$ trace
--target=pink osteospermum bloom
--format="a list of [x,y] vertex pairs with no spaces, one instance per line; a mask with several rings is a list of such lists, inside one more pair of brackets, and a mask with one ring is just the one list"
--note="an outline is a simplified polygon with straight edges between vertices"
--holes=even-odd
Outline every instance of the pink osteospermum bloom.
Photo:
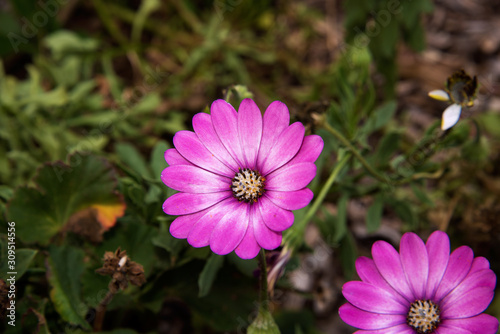
[[305,207],[313,197],[312,190],[305,188],[316,175],[315,161],[323,149],[323,140],[317,135],[304,136],[304,126],[299,122],[289,125],[290,116],[286,105],[278,101],[271,103],[263,116],[253,100],[247,98],[241,102],[238,112],[228,103],[223,100],[215,100],[211,107],[211,114],[199,113],[193,117],[193,131],[180,131],[172,138],[175,148],[165,151],[165,158],[169,166],[161,173],[164,184],[180,192],[168,198],[163,205],[164,212],[171,215],[180,215],[170,225],[170,233],[177,238],[187,238],[188,243],[195,247],[209,246],[214,253],[222,255],[235,251],[239,257],[246,259],[255,257],[261,248],[274,249],[281,244],[282,232],[293,224],[294,217],[291,211]]
[[378,241],[372,247],[373,260],[366,257],[359,257],[356,262],[356,269],[362,281],[347,282],[343,287],[343,294],[349,303],[344,304],[339,310],[340,316],[345,323],[361,329],[356,334],[412,334],[416,333],[455,334],[495,334],[499,324],[495,317],[482,313],[492,301],[496,282],[496,276],[489,266],[489,262],[483,257],[474,257],[472,250],[466,246],[459,247],[450,254],[450,243],[447,234],[438,230],[428,238],[426,245],[415,233],[405,233],[401,240],[399,254],[388,242]]

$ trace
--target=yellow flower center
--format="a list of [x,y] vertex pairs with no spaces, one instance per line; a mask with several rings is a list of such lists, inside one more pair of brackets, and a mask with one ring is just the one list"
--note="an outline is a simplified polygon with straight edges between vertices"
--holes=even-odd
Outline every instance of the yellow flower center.
[[244,169],[240,169],[239,171],[232,180],[231,188],[235,197],[240,201],[251,202],[257,202],[258,198],[262,196],[264,192],[264,185],[265,178],[261,176],[259,172],[246,168]]
[[410,305],[410,309],[407,316],[407,324],[415,329],[418,333],[423,334],[428,334],[435,330],[440,322],[440,310],[437,304],[429,300],[418,300]]

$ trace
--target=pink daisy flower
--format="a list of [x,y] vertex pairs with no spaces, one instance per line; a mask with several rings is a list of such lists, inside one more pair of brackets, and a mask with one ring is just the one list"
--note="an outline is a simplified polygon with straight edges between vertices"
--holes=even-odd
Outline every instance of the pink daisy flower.
[[195,247],[209,246],[214,253],[222,255],[235,251],[239,257],[246,259],[255,257],[261,248],[274,249],[281,244],[282,232],[293,224],[294,217],[291,211],[307,206],[313,197],[312,191],[306,187],[316,175],[315,161],[323,149],[323,140],[317,135],[304,136],[304,126],[299,122],[289,125],[290,116],[286,105],[278,101],[271,103],[263,116],[253,100],[247,98],[241,102],[238,112],[228,103],[223,100],[215,100],[211,106],[211,115],[199,112],[192,120],[194,131],[180,131],[172,138],[175,148],[165,151],[165,159],[169,165],[161,174],[164,184],[180,192],[168,198],[163,205],[164,212],[171,215],[180,215],[170,225],[170,233],[177,238],[187,238],[188,243]]
[[361,329],[357,334],[412,334],[416,333],[455,334],[495,334],[498,328],[498,321],[495,317],[482,313],[493,299],[496,277],[494,273],[489,267],[489,262],[483,257],[474,257],[472,249],[463,245],[450,254],[450,244],[447,234],[438,230],[428,238],[426,245],[415,233],[405,233],[401,240],[399,254],[388,242],[378,241],[372,247],[373,260],[366,257],[359,257],[356,262],[356,269],[362,281],[347,282],[343,287],[343,294],[349,303],[344,304],[339,311],[340,316],[347,324]]

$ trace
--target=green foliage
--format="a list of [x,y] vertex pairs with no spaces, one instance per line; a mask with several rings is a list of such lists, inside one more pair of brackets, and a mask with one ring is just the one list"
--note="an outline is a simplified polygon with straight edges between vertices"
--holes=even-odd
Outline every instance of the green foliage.
[[362,48],[368,46],[377,66],[378,71],[385,76],[385,91],[389,96],[393,96],[397,73],[396,68],[397,44],[401,39],[416,51],[422,51],[425,46],[425,38],[421,20],[422,14],[431,12],[433,8],[432,2],[428,0],[421,1],[401,0],[380,0],[368,2],[360,0],[343,2],[346,13],[344,24],[346,31],[346,39],[351,48]]
[[73,155],[69,157],[69,165],[59,162],[44,165],[39,171],[37,176],[34,180],[36,187],[22,187],[18,189],[9,204],[8,216],[10,220],[16,222],[17,237],[27,243],[38,243],[47,245],[52,237],[61,231],[72,215],[82,210],[98,205],[114,207],[123,205],[121,197],[115,192],[116,182],[116,176],[111,166],[103,159],[90,155]]
[[50,296],[55,308],[64,320],[70,323],[79,325],[86,329],[91,329],[84,317],[87,311],[87,307],[80,298],[80,279],[84,269],[83,259],[84,255],[83,251],[72,247],[66,246],[59,247],[51,246],[49,250],[48,279],[51,287]]
[[210,291],[212,285],[216,277],[218,271],[223,264],[225,258],[216,254],[212,254],[208,260],[203,270],[200,274],[198,281],[199,291],[199,298],[206,296]]

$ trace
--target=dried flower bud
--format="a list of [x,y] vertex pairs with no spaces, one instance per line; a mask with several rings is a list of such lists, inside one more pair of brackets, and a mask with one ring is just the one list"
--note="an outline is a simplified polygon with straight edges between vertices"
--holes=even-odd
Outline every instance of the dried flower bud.
[[126,254],[126,251],[119,248],[114,252],[105,252],[103,260],[103,267],[96,270],[96,273],[103,275],[107,275],[112,277],[112,279],[108,286],[111,293],[115,293],[128,287],[129,282],[136,286],[140,286],[146,282],[142,265],[130,260]]

